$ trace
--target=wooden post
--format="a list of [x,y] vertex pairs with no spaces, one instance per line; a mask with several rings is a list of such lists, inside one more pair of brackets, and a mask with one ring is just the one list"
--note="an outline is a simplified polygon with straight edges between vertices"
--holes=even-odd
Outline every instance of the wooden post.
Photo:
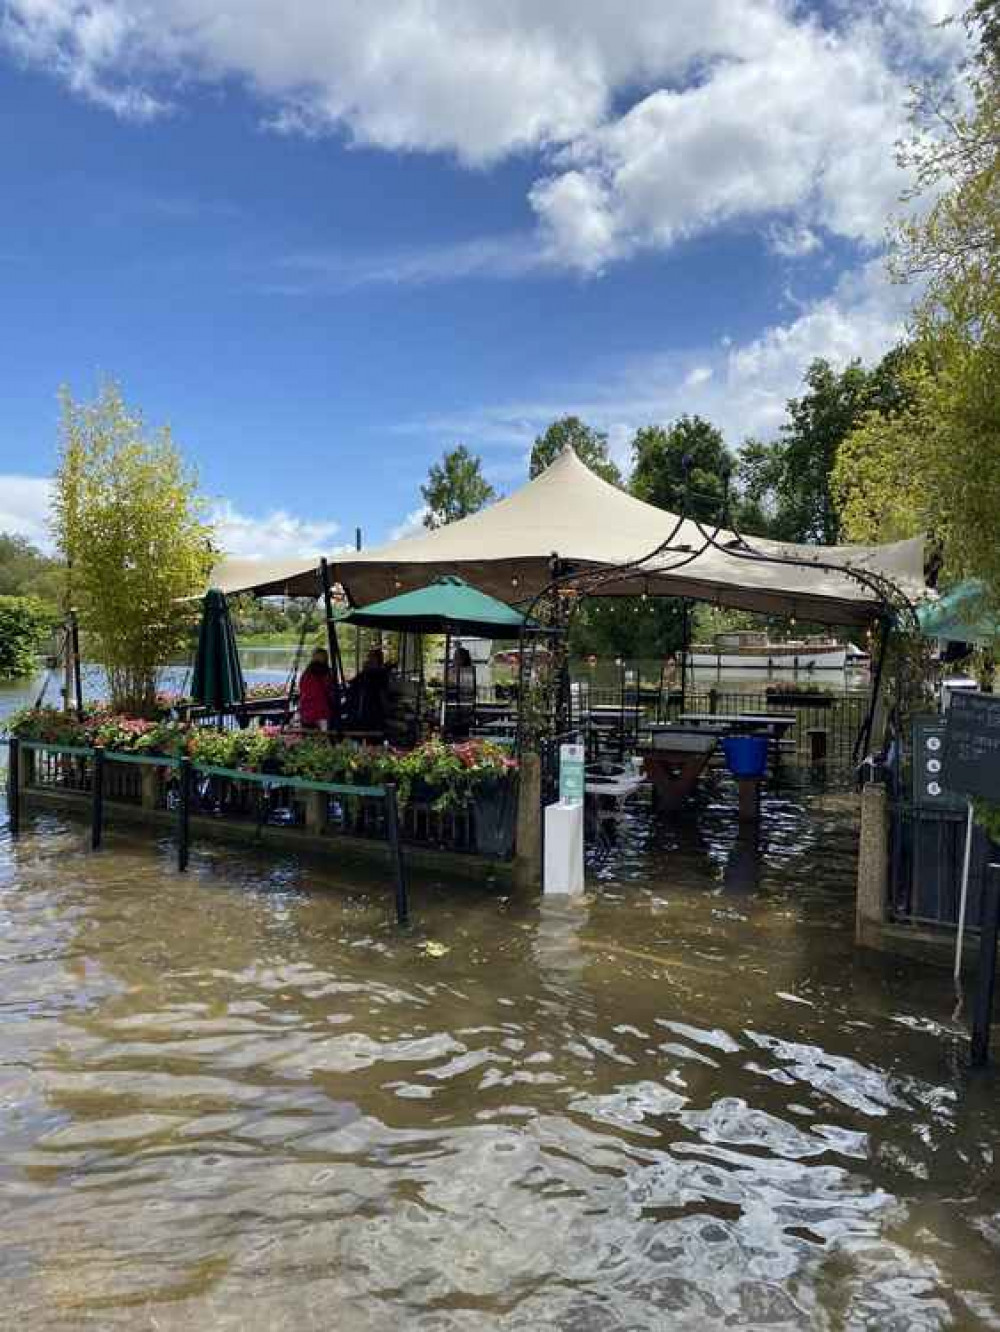
[[542,827],[541,802],[541,761],[538,753],[522,752],[518,780],[518,795],[514,868],[515,879],[521,887],[538,887],[541,883]]
[[869,937],[872,926],[879,927],[886,922],[888,915],[889,889],[889,812],[887,788],[881,783],[869,783],[862,790],[856,908],[856,942],[863,945],[873,941]]
[[16,837],[20,830],[20,808],[21,786],[20,763],[20,740],[16,737],[11,737],[9,741],[8,758],[8,825],[11,836]]
[[995,987],[998,933],[1000,929],[1000,864],[990,863],[983,894],[980,928],[980,952],[972,1022],[970,1056],[973,1067],[987,1064]]
[[388,782],[385,786],[385,813],[387,833],[394,870],[396,916],[398,925],[408,924],[409,914],[407,891],[400,841],[398,817],[397,788],[394,784]]
[[329,796],[325,791],[307,790],[305,794],[305,826],[308,833],[319,835],[326,831]]
[[143,809],[151,810],[159,807],[160,801],[160,769],[155,765],[150,764],[142,766],[140,770],[141,790],[141,805]]
[[758,778],[739,778],[738,782],[739,798],[739,810],[738,817],[740,823],[755,823],[759,821],[760,813],[760,783]]
[[177,811],[177,867],[179,872],[184,872],[188,869],[189,851],[189,828],[192,775],[191,759],[185,756],[180,759],[178,774],[179,785]]
[[99,849],[102,841],[105,761],[104,752],[102,746],[96,746],[93,753],[92,766],[91,813],[91,849],[95,851]]

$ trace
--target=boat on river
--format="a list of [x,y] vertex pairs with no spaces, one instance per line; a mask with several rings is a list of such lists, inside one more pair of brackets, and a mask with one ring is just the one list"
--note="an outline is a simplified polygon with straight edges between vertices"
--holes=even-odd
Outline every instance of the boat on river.
[[740,670],[760,672],[787,672],[844,671],[848,660],[848,645],[829,638],[815,636],[772,643],[766,631],[733,631],[717,634],[712,645],[691,645],[689,660],[695,669]]

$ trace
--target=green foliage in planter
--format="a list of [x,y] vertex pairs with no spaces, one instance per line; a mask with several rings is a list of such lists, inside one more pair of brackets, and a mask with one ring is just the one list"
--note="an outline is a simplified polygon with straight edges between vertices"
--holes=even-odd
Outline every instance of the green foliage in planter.
[[991,841],[1000,846],[1000,805],[978,798],[973,800],[973,814],[975,822],[981,827],[986,835]]
[[24,740],[85,747],[90,744],[90,737],[86,725],[78,720],[75,715],[52,707],[31,708],[27,707],[13,713],[6,718],[4,725],[8,734]]
[[29,675],[35,670],[41,650],[52,629],[55,616],[53,611],[35,597],[0,596],[0,679],[13,679]]

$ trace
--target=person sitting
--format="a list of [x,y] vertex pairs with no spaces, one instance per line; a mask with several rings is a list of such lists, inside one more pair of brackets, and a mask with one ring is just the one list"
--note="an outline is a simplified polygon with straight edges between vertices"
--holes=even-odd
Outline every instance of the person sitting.
[[381,732],[385,729],[389,690],[389,669],[385,662],[381,648],[372,648],[367,655],[364,666],[348,687],[348,713],[351,728],[364,731]]
[[339,721],[338,697],[334,675],[330,665],[328,651],[323,648],[316,648],[299,681],[299,720],[304,729],[328,731],[335,722]]

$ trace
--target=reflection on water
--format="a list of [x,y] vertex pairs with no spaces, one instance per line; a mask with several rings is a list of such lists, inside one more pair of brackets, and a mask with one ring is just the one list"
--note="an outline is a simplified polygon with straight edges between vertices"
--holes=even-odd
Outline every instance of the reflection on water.
[[997,1077],[968,1077],[950,1026],[947,976],[858,957],[851,947],[853,803],[843,795],[770,797],[758,847],[737,836],[731,791],[717,789],[689,824],[651,823],[636,813],[591,867],[592,891],[582,905],[415,885],[413,932],[396,932],[383,884],[340,881],[329,868],[202,846],[186,879],[172,872],[170,848],[112,833],[102,854],[83,854],[81,829],[45,816],[13,846],[0,839],[0,1180],[4,1209],[0,1256],[7,1326],[36,1328],[265,1329],[658,1329],[719,1327],[922,1328],[997,1326],[1000,1318]]

